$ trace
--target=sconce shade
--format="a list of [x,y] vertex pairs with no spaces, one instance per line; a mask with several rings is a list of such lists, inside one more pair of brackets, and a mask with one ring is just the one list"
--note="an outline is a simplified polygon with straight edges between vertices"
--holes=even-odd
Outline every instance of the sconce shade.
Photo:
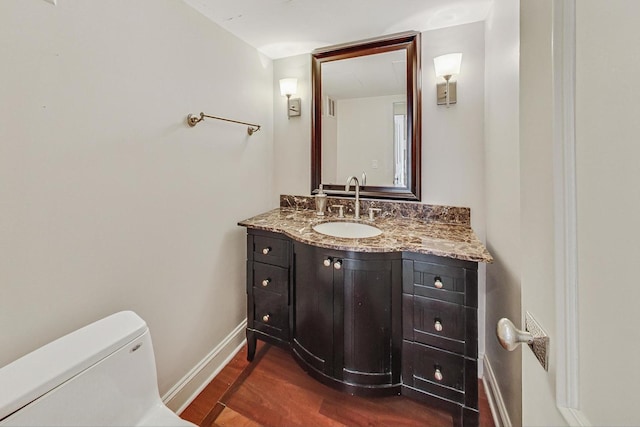
[[440,56],[434,58],[434,65],[436,77],[441,77],[455,75],[460,73],[462,53],[453,53]]
[[297,90],[297,78],[285,78],[279,80],[280,87],[280,91],[282,96],[290,96],[295,94]]

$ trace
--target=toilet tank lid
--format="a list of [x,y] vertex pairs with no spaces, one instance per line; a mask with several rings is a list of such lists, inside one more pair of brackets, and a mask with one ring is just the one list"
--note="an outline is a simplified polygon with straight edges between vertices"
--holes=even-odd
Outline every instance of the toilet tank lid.
[[99,320],[47,344],[5,366],[0,369],[0,421],[4,418],[116,351],[128,343],[145,333],[148,329],[145,321],[132,311],[123,311]]

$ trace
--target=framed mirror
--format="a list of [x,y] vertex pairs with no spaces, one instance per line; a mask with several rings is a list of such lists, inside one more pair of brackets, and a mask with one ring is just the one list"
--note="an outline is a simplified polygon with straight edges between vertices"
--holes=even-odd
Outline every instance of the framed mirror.
[[312,90],[313,94],[311,176],[312,194],[316,193],[320,183],[328,194],[344,194],[347,177],[356,176],[359,180],[361,197],[420,201],[421,126],[420,97],[420,32],[409,32],[318,49],[312,52]]

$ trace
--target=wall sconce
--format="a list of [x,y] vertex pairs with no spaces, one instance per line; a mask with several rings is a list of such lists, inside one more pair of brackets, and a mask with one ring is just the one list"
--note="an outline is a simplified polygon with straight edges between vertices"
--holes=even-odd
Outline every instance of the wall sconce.
[[280,88],[281,95],[287,97],[287,112],[288,118],[301,115],[301,102],[300,98],[291,99],[291,95],[295,95],[297,88],[297,78],[285,78],[279,80]]
[[457,87],[455,81],[450,82],[451,77],[460,73],[462,53],[453,53],[440,56],[433,58],[436,77],[443,77],[447,83],[437,83],[437,105],[446,105],[448,109],[450,104],[454,104],[457,103]]

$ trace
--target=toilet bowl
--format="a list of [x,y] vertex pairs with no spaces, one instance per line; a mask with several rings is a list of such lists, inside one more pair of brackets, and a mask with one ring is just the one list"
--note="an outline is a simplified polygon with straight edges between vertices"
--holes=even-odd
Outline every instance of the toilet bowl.
[[145,322],[133,311],[124,311],[112,315],[75,331],[36,350],[0,369],[0,426],[195,426],[181,419],[163,404],[159,395],[154,354],[149,330]]

